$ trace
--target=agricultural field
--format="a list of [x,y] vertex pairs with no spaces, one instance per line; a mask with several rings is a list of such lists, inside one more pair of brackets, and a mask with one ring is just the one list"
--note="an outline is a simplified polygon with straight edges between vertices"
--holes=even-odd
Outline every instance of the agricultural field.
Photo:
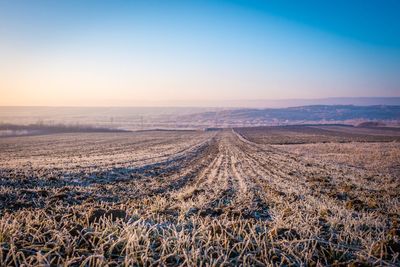
[[245,266],[286,265],[331,266],[352,265],[398,266],[400,262],[400,133],[396,128],[376,129],[336,126],[288,126],[227,129],[211,131],[155,131],[100,133],[72,133],[0,138],[0,266],[36,265],[93,266]]
[[247,139],[257,143],[270,144],[299,144],[322,143],[327,143],[370,142],[400,142],[400,128],[383,127],[379,128],[368,128],[339,125],[289,125],[287,126],[281,126],[238,128],[237,131],[239,133]]

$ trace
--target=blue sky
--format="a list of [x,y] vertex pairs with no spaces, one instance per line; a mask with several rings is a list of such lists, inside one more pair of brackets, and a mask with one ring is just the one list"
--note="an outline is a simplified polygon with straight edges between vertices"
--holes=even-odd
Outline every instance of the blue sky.
[[400,1],[110,1],[15,1],[0,1],[0,71],[0,91],[2,95],[1,105],[213,105],[228,100],[341,97],[384,96],[400,96],[400,20],[397,14],[400,9]]

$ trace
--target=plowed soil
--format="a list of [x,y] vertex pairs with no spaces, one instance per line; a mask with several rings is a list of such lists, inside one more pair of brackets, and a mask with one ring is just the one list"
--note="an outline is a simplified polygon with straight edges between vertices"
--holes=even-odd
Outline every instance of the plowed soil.
[[[214,132],[188,131],[154,131],[135,133],[62,134],[0,139],[0,266],[9,265],[124,266],[208,266],[318,265],[335,265],[358,264],[395,266],[400,264],[400,178],[400,144],[383,134],[374,139],[369,136],[362,138],[362,133],[357,133],[357,138],[341,143],[348,133],[335,135],[326,143],[324,137],[322,141],[304,142],[304,131],[309,141],[309,128],[295,135],[276,130],[272,133],[265,130],[228,129]],[[293,136],[292,140],[301,140],[301,144],[287,141]]]

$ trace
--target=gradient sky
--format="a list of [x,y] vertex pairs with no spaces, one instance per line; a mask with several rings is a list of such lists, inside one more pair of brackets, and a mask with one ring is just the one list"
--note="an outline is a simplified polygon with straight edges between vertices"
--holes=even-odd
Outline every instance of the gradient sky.
[[0,0],[0,105],[94,106],[193,105],[223,105],[224,101],[260,99],[346,97],[389,96],[400,96],[400,1],[232,1],[92,1],[56,0],[40,1]]

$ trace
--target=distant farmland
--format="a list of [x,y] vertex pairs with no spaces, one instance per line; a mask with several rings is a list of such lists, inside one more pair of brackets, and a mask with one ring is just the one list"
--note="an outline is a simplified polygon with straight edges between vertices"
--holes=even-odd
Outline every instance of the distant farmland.
[[167,129],[194,129],[269,126],[303,124],[344,124],[357,125],[364,122],[374,123],[375,125],[400,126],[400,106],[389,106],[385,105],[367,106],[339,105],[315,105],[284,108],[262,108],[258,109],[240,108],[189,108],[178,107],[162,108],[116,107],[112,108],[100,107],[0,107],[0,124],[33,125],[37,124],[50,125],[61,125],[78,126],[92,125],[90,127],[132,130]]

